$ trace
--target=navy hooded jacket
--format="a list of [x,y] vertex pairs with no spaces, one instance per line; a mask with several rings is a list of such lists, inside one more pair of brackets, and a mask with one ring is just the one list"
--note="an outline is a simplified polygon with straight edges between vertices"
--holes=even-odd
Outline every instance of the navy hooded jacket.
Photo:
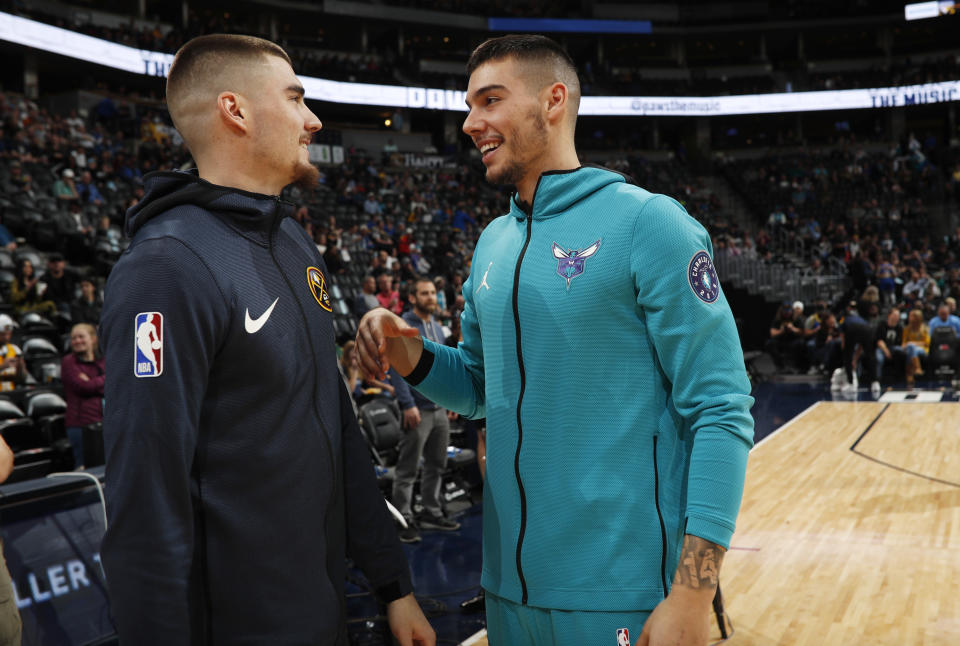
[[126,231],[133,241],[109,275],[100,336],[106,355],[105,417],[106,490],[109,525],[101,552],[121,645],[346,645],[344,599],[345,557],[352,557],[385,602],[411,592],[408,565],[375,480],[373,468],[338,370],[325,267],[312,241],[289,215],[291,206],[273,197],[210,184],[189,172],[159,172],[146,176],[146,197],[127,213]]

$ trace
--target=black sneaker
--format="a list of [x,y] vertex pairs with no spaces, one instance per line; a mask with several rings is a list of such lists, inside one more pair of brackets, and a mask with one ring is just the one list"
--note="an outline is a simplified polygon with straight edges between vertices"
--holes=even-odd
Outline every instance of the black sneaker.
[[457,530],[461,527],[460,523],[452,520],[442,515],[423,514],[419,519],[419,525],[424,529],[428,529],[444,531],[453,531]]
[[401,527],[399,530],[398,535],[401,542],[406,543],[413,543],[421,541],[421,536],[414,522],[410,520],[405,528]]

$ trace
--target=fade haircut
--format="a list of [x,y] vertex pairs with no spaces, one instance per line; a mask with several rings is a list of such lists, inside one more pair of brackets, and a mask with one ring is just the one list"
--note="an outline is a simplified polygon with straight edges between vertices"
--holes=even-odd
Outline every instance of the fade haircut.
[[209,100],[224,91],[238,89],[232,85],[266,56],[277,56],[292,66],[291,58],[280,46],[267,40],[251,36],[227,34],[211,34],[193,38],[181,47],[176,54],[168,75],[166,86],[166,97],[171,119],[189,148],[199,136],[198,128],[191,128],[189,121],[191,114],[209,104]]
[[575,120],[579,106],[581,90],[575,64],[567,52],[553,40],[539,35],[508,35],[487,40],[476,48],[469,58],[466,69],[468,77],[479,67],[485,63],[511,58],[522,65],[522,74],[533,90],[538,91],[550,84],[558,81],[567,86]]

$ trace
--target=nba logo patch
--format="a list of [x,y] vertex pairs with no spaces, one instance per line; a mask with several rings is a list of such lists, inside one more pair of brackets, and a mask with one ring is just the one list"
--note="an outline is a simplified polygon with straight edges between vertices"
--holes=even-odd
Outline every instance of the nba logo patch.
[[631,646],[630,641],[629,632],[627,628],[618,628],[617,631],[617,646]]
[[135,324],[135,357],[134,373],[137,378],[161,376],[163,369],[163,349],[164,345],[163,316],[160,312],[145,312],[136,315]]

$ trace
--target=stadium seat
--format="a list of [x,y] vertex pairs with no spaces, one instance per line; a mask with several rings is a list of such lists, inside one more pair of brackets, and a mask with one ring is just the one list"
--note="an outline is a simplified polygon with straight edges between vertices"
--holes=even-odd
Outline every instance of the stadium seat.
[[38,383],[47,384],[60,381],[61,375],[61,360],[60,353],[56,346],[46,336],[32,336],[23,338],[22,351],[27,371]]
[[952,376],[958,372],[958,359],[960,355],[958,351],[958,339],[954,328],[943,326],[935,329],[931,334],[930,351],[927,360],[927,364],[935,376]]

